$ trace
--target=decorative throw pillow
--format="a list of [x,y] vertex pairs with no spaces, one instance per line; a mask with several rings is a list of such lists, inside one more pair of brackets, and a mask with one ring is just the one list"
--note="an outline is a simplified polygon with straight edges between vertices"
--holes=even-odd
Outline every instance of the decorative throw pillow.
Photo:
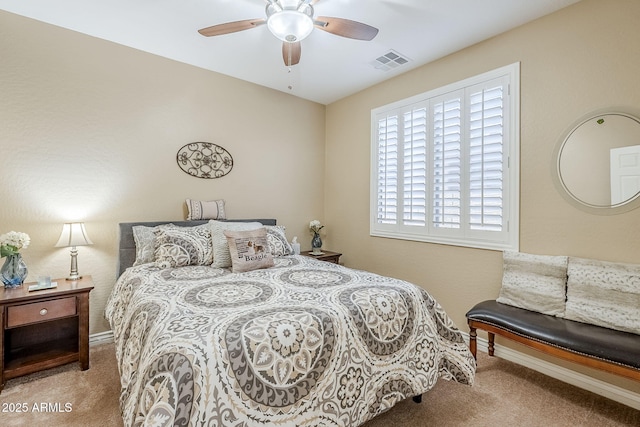
[[186,199],[186,203],[188,210],[187,220],[195,220],[218,219],[226,219],[225,206],[224,200],[200,201],[190,199]]
[[156,231],[164,227],[173,227],[173,224],[167,224],[153,227],[143,226],[133,226],[132,229],[136,250],[136,258],[133,264],[133,266],[154,262],[155,258],[156,240]]
[[283,226],[275,225],[277,226],[265,226],[267,234],[267,238],[268,246],[270,253],[275,257],[279,257],[293,254],[293,249],[291,245],[287,240],[285,232],[286,228]]
[[566,283],[568,256],[557,256],[535,255],[517,252],[505,251],[503,255],[503,272],[502,285],[497,302],[510,305],[545,314],[562,317],[565,311]]
[[155,266],[162,268],[171,268],[192,265],[210,265],[212,262],[213,251],[211,241],[211,234],[208,224],[191,227],[174,227],[162,228],[156,231],[156,235]]
[[224,231],[228,243],[231,259],[233,272],[244,272],[264,268],[268,268],[274,266],[274,260],[268,248],[267,235],[267,230],[264,228],[247,231],[232,231],[228,230]]
[[633,333],[640,334],[640,318],[639,314],[640,300],[640,265],[634,264],[617,263],[570,257],[569,261],[566,311],[565,318],[581,322]]
[[264,227],[260,222],[226,222],[211,220],[208,224],[210,228],[213,248],[213,260],[212,267],[220,268],[231,267],[231,260],[228,243],[223,231],[228,230],[236,231],[253,230]]

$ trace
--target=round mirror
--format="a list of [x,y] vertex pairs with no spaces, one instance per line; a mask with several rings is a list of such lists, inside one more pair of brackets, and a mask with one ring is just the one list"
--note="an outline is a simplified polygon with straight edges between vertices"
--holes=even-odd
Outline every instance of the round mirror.
[[581,209],[600,214],[611,214],[624,212],[640,206],[640,120],[625,113],[601,113],[581,120],[561,137],[557,151],[556,178],[565,198]]

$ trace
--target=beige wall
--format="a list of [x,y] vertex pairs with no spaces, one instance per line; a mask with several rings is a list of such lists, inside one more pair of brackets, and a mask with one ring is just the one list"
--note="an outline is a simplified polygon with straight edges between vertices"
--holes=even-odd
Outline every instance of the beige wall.
[[[67,277],[70,265],[68,248],[54,248],[64,221],[83,220],[94,245],[79,248],[79,272],[93,275],[96,287],[91,294],[91,334],[110,329],[103,317],[104,305],[115,281],[118,223],[127,221],[184,219],[184,198],[207,200],[225,198],[229,217],[272,217],[288,227],[289,238],[298,235],[304,248],[310,245],[308,221],[322,218],[323,199],[325,107],[286,94],[0,11],[0,234],[13,230],[29,233],[33,243],[22,253],[29,267],[28,280],[36,280],[38,276]],[[179,147],[194,141],[210,141],[225,147],[234,157],[234,168],[228,176],[212,180],[190,177],[178,168],[175,158]]]
[[640,117],[640,92],[637,87],[640,71],[640,25],[640,3],[636,0],[585,0],[575,5],[334,103],[327,107],[325,203],[325,217],[331,238],[330,249],[344,251],[344,262],[349,266],[381,273],[415,282],[433,294],[460,327],[466,330],[465,312],[477,302],[498,297],[501,276],[501,252],[369,237],[370,109],[515,62],[521,62],[521,166],[520,251],[539,254],[562,254],[616,261],[640,263],[640,209],[614,216],[597,216],[585,213],[568,204],[557,191],[551,176],[554,150],[562,133],[579,118],[594,110],[621,106],[630,113]]
[[[429,290],[464,330],[464,314],[475,302],[496,297],[500,286],[501,256],[499,252],[370,237],[368,233],[370,109],[514,62],[521,61],[521,251],[544,254],[561,254],[640,263],[640,210],[610,217],[588,215],[568,204],[556,190],[551,175],[552,155],[560,135],[578,118],[591,111],[619,105],[640,116],[640,54],[638,50],[640,3],[635,0],[585,0],[571,7],[332,104],[325,107],[261,87],[0,11],[0,233],[12,230],[29,232],[33,243],[24,253],[33,280],[42,273],[64,278],[70,269],[68,249],[53,248],[64,221],[84,220],[95,245],[79,248],[80,273],[93,274],[97,286],[91,295],[91,333],[109,329],[101,314],[116,277],[117,222],[184,218],[183,199],[226,199],[229,217],[275,217],[288,227],[288,236],[298,235],[304,247],[309,245],[308,220],[318,218],[327,224],[323,238],[326,248],[342,251],[344,264],[412,281]],[[195,141],[210,141],[226,147],[236,160],[232,174],[217,180],[203,180],[187,176],[175,165],[175,154],[182,145]]]

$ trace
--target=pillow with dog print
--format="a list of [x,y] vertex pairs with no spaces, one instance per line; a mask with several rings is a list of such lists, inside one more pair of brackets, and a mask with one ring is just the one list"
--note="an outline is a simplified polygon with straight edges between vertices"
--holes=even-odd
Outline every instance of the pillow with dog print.
[[254,230],[240,231],[225,230],[224,235],[226,236],[231,257],[232,269],[233,272],[244,272],[264,268],[268,268],[274,265],[273,257],[268,248],[267,233],[265,227]]

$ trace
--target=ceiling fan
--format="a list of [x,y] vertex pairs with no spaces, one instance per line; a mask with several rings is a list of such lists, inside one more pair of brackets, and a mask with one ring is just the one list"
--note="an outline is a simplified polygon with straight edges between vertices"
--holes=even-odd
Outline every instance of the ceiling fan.
[[314,10],[313,5],[320,0],[266,0],[266,18],[249,19],[225,23],[201,29],[197,32],[207,37],[222,35],[254,28],[266,23],[268,28],[274,36],[283,41],[282,52],[285,65],[292,66],[300,63],[301,49],[300,41],[307,37],[312,31],[314,27],[332,34],[352,39],[370,41],[377,35],[378,29],[363,23],[342,18],[330,17],[314,17]]

